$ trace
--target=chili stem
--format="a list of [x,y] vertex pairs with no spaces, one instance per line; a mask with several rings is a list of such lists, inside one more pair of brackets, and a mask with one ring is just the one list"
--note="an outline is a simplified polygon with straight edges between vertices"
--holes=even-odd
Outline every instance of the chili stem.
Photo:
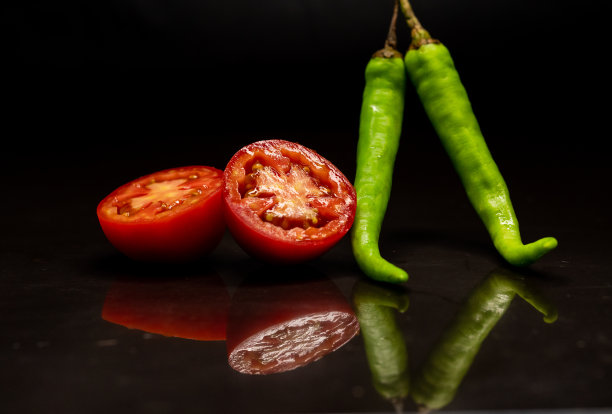
[[393,13],[388,32],[387,38],[385,44],[385,48],[389,48],[396,49],[397,47],[397,35],[396,31],[398,14],[399,14],[399,1],[395,0]]
[[379,50],[374,53],[373,57],[392,58],[402,57],[400,53],[396,50],[397,44],[397,33],[396,35],[397,20],[399,13],[399,5],[398,0],[396,0],[392,17],[389,27],[388,32],[387,39],[386,37],[384,48]]
[[422,26],[416,15],[413,10],[409,0],[399,0],[400,5],[407,24],[411,31],[412,42],[410,48],[417,48],[424,44],[433,43],[437,43],[438,41],[432,38],[428,31]]

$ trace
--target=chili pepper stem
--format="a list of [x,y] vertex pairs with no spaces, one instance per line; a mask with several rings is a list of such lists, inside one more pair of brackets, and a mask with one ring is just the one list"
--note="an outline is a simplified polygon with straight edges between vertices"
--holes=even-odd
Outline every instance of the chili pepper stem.
[[399,13],[399,4],[398,0],[396,0],[392,17],[389,27],[387,36],[384,47],[373,54],[373,57],[393,58],[394,57],[403,57],[401,53],[397,49],[397,33],[396,35],[397,20]]
[[440,42],[436,39],[432,38],[428,31],[421,24],[413,10],[409,0],[399,0],[401,6],[402,12],[405,17],[406,22],[411,31],[412,41],[410,47],[412,49],[416,49],[425,44],[436,43]]
[[385,43],[385,47],[397,48],[397,33],[396,35],[397,20],[399,12],[399,2],[400,1],[396,0],[394,4],[394,9],[393,13],[388,32],[387,38]]

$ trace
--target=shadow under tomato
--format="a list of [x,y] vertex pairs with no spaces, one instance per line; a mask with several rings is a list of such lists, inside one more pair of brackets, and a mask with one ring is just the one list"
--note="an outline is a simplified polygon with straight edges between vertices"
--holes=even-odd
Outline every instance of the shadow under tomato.
[[166,336],[205,341],[225,340],[230,297],[222,278],[216,274],[191,277],[162,277],[158,274],[157,278],[127,278],[115,281],[111,286],[106,296],[102,312],[102,318],[109,322],[130,328]]
[[114,251],[113,252],[95,257],[87,261],[84,266],[83,271],[100,277],[109,278],[113,280],[126,278],[135,279],[143,279],[147,280],[168,278],[169,279],[176,279],[182,277],[204,276],[217,273],[219,266],[219,259],[211,256],[192,261],[174,263],[137,261],[130,258],[118,252]]
[[237,289],[233,297],[228,317],[227,340],[228,364],[239,373],[261,375],[285,372],[310,364],[335,351],[352,339],[359,331],[359,324],[350,304],[335,284],[329,279],[308,266],[289,266],[268,268],[263,266],[254,270]]

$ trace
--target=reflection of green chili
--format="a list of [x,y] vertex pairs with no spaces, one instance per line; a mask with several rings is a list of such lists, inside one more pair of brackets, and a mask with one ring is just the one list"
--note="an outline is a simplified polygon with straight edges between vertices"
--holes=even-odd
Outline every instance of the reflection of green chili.
[[491,273],[472,293],[427,359],[424,365],[414,379],[412,386],[412,397],[417,404],[428,409],[439,409],[448,404],[454,397],[456,391],[472,363],[486,337],[505,312],[516,293],[544,315],[544,322],[553,323],[557,318],[556,308],[534,288],[528,285],[524,279],[503,268]]
[[360,280],[356,285],[353,292],[353,300],[356,313],[359,323],[374,387],[380,395],[389,400],[398,407],[409,392],[410,381],[408,367],[408,355],[403,335],[397,324],[395,313],[406,311],[409,304],[407,295],[405,291]]
[[557,246],[557,240],[552,237],[546,237],[525,245],[521,240],[517,218],[511,202],[507,186],[486,144],[465,89],[460,79],[448,49],[440,42],[432,38],[419,22],[407,0],[401,0],[402,9],[412,33],[412,43],[409,50],[405,55],[405,63],[408,74],[431,121],[463,184],[469,199],[487,229],[496,249],[511,265],[522,266],[530,264]]
[[354,183],[357,196],[357,208],[351,235],[354,255],[357,263],[363,272],[372,279],[396,283],[405,282],[408,278],[408,273],[381,257],[378,243],[382,224],[390,195],[394,164],[399,145],[404,107],[406,75],[402,54],[395,49],[395,23],[398,11],[397,2],[388,37],[384,48],[376,52],[367,65],[365,73],[366,83],[364,91],[360,119],[356,174]]

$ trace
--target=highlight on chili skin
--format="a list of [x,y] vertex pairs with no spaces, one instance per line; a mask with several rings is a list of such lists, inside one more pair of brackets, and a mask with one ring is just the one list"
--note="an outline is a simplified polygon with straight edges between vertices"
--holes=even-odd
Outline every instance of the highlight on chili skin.
[[356,206],[355,190],[349,180],[329,161],[314,151],[299,144],[283,140],[265,140],[253,143],[240,149],[230,160],[224,172],[223,198],[226,223],[236,242],[253,257],[277,263],[296,263],[316,258],[334,246],[349,230],[353,223]]
[[195,260],[211,252],[220,242],[226,227],[223,219],[222,194],[222,171],[209,166],[189,166],[160,171],[141,177],[119,187],[101,201],[97,209],[97,214],[102,230],[112,245],[130,258],[141,261],[168,262]]

